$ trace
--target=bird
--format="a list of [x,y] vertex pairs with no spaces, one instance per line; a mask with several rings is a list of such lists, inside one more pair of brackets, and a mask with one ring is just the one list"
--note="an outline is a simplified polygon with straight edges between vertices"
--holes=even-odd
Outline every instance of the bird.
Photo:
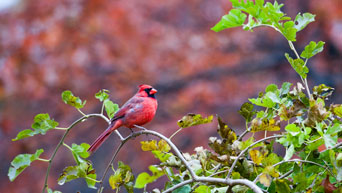
[[138,86],[138,92],[131,98],[116,112],[111,120],[109,125],[107,129],[94,141],[88,149],[88,152],[91,154],[95,152],[104,142],[110,135],[114,131],[119,128],[123,126],[131,129],[136,126],[141,126],[151,121],[155,116],[158,105],[157,99],[156,99],[155,95],[158,91],[151,86],[146,84],[143,84]]

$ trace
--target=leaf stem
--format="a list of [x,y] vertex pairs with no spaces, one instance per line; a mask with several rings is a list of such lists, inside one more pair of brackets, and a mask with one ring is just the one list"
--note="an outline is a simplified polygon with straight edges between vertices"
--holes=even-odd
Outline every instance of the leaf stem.
[[37,160],[45,162],[49,162],[49,160],[48,159],[38,158],[37,159]]
[[59,127],[56,127],[52,129],[61,130],[67,130],[68,128]]
[[169,137],[170,140],[179,132],[184,128],[181,127]]
[[274,135],[276,136],[272,136],[261,139],[253,143],[240,152],[240,153],[237,157],[237,158],[233,163],[231,166],[231,167],[227,176],[226,179],[230,178],[230,176],[232,173],[240,157],[249,149],[255,145],[263,141],[265,141],[271,139],[284,137],[286,135]]
[[[66,137],[70,130],[77,124],[90,117],[100,117],[104,119],[108,124],[109,122],[109,120],[104,116],[100,114],[87,114],[89,115],[85,115],[73,122],[67,129],[60,140],[55,149],[53,153],[48,161],[49,162],[45,177],[44,184],[43,188],[42,193],[46,193],[45,192],[48,186],[48,179],[52,164],[52,160],[53,161],[55,157],[57,152],[62,144],[63,144]],[[120,133],[117,132],[119,136],[121,136]]]
[[86,114],[82,112],[79,108],[75,108],[82,114],[80,115],[87,116]]

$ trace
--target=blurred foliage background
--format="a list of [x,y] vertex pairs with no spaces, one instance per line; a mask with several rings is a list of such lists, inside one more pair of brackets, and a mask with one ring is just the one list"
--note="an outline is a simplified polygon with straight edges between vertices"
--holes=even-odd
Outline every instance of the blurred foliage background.
[[[178,129],[176,122],[186,113],[219,114],[233,128],[239,133],[245,128],[244,120],[237,112],[242,104],[250,97],[254,97],[270,83],[280,84],[285,81],[296,83],[300,78],[291,68],[284,56],[284,52],[292,53],[284,37],[271,29],[263,28],[256,29],[253,33],[245,32],[241,29],[234,29],[216,33],[209,30],[231,6],[229,0],[174,0],[170,1],[112,0],[2,0],[0,4],[0,170],[0,191],[5,192],[41,192],[47,163],[35,162],[28,168],[11,184],[6,176],[10,162],[18,153],[32,153],[39,148],[46,149],[42,156],[48,158],[62,135],[63,131],[50,131],[45,137],[41,135],[15,142],[10,141],[19,131],[30,127],[36,114],[47,113],[65,127],[80,116],[78,112],[62,102],[60,95],[63,90],[69,89],[87,103],[84,109],[85,113],[100,112],[101,105],[93,95],[102,88],[110,90],[112,100],[121,105],[136,92],[137,86],[142,83],[152,84],[158,91],[159,108],[156,117],[147,127],[168,136]],[[336,90],[331,101],[342,104],[342,0],[287,0],[283,9],[293,18],[297,12],[310,12],[316,15],[316,21],[298,34],[296,45],[299,51],[312,40],[326,42],[324,52],[310,60],[308,66],[310,70],[308,78],[310,87],[322,83],[333,86]],[[174,137],[174,141],[182,151],[192,151],[197,146],[207,146],[207,138],[216,134],[216,123],[186,129]],[[147,171],[147,165],[158,162],[152,155],[141,151],[139,141],[154,137],[140,137],[127,144],[119,155],[119,159],[132,166],[134,173]],[[83,180],[76,180],[61,187],[55,182],[63,168],[73,163],[72,155],[63,148],[57,155],[49,181],[49,187],[66,192],[95,192],[87,188]],[[107,127],[103,120],[92,118],[74,128],[66,140],[68,144],[85,142],[90,143]],[[116,134],[91,157],[98,174],[102,173],[118,143]],[[123,128],[119,130],[125,135],[131,131]],[[162,183],[156,182],[154,187],[162,187]],[[106,192],[112,192],[107,184]]]

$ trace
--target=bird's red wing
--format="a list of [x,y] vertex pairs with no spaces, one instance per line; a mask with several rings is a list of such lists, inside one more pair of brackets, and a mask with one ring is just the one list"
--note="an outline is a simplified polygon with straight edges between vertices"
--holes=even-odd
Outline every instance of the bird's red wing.
[[116,120],[124,117],[128,110],[134,108],[136,105],[137,104],[142,102],[144,100],[139,97],[138,97],[135,96],[130,99],[116,112],[111,120],[111,122],[116,121]]

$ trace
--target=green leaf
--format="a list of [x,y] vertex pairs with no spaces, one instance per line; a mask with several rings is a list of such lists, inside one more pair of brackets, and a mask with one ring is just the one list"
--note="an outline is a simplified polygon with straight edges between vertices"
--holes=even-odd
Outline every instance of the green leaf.
[[271,84],[267,86],[265,90],[266,94],[268,92],[274,92],[278,90],[278,88],[276,84]]
[[296,34],[297,30],[294,26],[294,22],[292,21],[288,21],[286,22],[285,22],[283,27],[282,30],[281,30],[286,39],[290,41],[296,41]]
[[102,102],[109,98],[109,94],[108,96],[109,92],[109,90],[104,89],[100,90],[97,94],[96,92],[95,97],[96,98],[98,99]]
[[239,149],[242,150],[246,149],[248,147],[253,143],[254,143],[254,138],[252,137],[248,138],[247,140],[243,141],[239,144]]
[[15,139],[12,139],[12,141],[16,141],[24,138],[31,137],[37,134],[38,133],[30,129],[26,129],[18,133]]
[[294,59],[290,57],[288,53],[285,53],[285,57],[286,57],[288,61],[296,72],[304,79],[307,77],[307,72],[308,74],[309,70],[304,64],[305,64],[303,60],[301,59]]
[[181,187],[180,187],[173,191],[171,192],[174,193],[190,193],[191,192],[191,188],[190,185],[185,185]]
[[286,82],[285,81],[282,85],[280,92],[280,96],[288,94],[290,90],[292,83]]
[[338,137],[337,135],[333,136],[332,136],[328,134],[324,134],[323,137],[326,148],[331,148],[335,146],[337,142]]
[[290,159],[293,155],[295,151],[294,149],[294,145],[292,143],[288,149],[287,147],[286,153],[284,159],[286,161]]
[[16,141],[21,139],[33,136],[37,134],[40,134],[45,135],[48,130],[53,129],[58,126],[58,122],[51,120],[49,114],[45,113],[47,114],[39,114],[34,117],[34,122],[31,127],[35,130],[27,129],[20,132],[19,132],[15,139],[12,139],[12,141]]
[[252,117],[254,116],[256,112],[254,110],[253,112],[254,105],[250,103],[246,102],[247,103],[244,103],[241,107],[239,111],[239,114],[243,116],[246,120],[246,122],[250,122]]
[[335,115],[341,118],[342,118],[342,105],[340,104],[332,104],[330,107],[330,111]]
[[113,118],[114,114],[119,110],[119,106],[108,99],[107,98],[104,102],[105,109],[107,113],[107,114],[110,119]]
[[84,160],[80,158],[88,158],[90,154],[89,154],[87,150],[89,149],[90,145],[86,143],[82,143],[81,145],[73,144],[72,145],[71,150],[75,160],[78,165],[82,162],[84,162]]
[[223,16],[219,22],[213,27],[210,29],[216,32],[218,32],[225,29],[235,27],[242,26],[245,21],[247,17],[248,16],[240,11],[242,10],[236,9],[232,9],[228,14]]
[[189,113],[189,114],[185,116],[180,120],[177,123],[179,127],[184,128],[185,128],[202,124],[204,124],[212,122],[213,118],[213,116],[211,115],[206,118],[203,118],[202,115],[198,114],[193,114]]
[[301,129],[294,124],[290,124],[286,126],[285,129],[287,131],[293,136],[294,136],[298,135],[301,131]]
[[314,98],[320,98],[324,99],[332,95],[332,94],[334,90],[334,88],[327,86],[325,84],[321,84],[317,86],[314,86],[313,90],[313,94]]
[[334,124],[333,126],[329,127],[328,128],[326,132],[326,134],[335,134],[341,131],[342,131],[342,125],[341,125],[338,123]]
[[151,165],[149,168],[152,173],[152,175],[147,174],[149,173],[144,172],[139,174],[137,178],[135,183],[134,188],[138,188],[140,189],[145,187],[145,185],[153,182],[165,174],[163,170],[160,168],[156,166]]
[[201,185],[197,187],[194,191],[194,193],[211,193],[211,188],[209,186],[203,185]]
[[62,96],[62,100],[67,104],[79,109],[83,108],[86,103],[86,101],[81,102],[83,101],[78,97],[74,96],[72,92],[68,90],[67,90],[63,92],[61,96]]
[[8,172],[8,176],[10,180],[10,181],[14,181],[17,176],[34,161],[38,159],[39,157],[44,151],[43,149],[39,149],[33,154],[20,154],[15,157],[11,163],[11,165]]
[[318,53],[323,51],[323,49],[325,42],[321,41],[320,41],[317,43],[313,41],[311,41],[305,48],[303,52],[301,53],[301,57],[308,59],[312,57]]
[[276,179],[274,182],[275,182],[276,190],[277,193],[287,193],[291,192],[291,188],[290,188],[287,180]]
[[116,189],[120,187],[121,186],[125,186],[126,189],[128,193],[133,193],[133,182],[135,178],[129,165],[124,164],[123,162],[119,161],[118,163],[118,167],[115,171],[113,175],[111,175],[109,179],[109,183],[112,188],[112,189]]
[[301,13],[298,13],[295,19],[295,29],[296,27],[297,31],[301,31],[303,29],[310,23],[314,21],[315,21],[315,15],[314,15],[310,13],[304,13],[302,16]]
[[262,164],[265,166],[271,166],[279,162],[280,160],[281,159],[277,156],[278,155],[274,153],[270,153],[269,155],[262,160]]
[[96,175],[92,165],[89,161],[82,161],[84,162],[80,162],[80,164],[75,166],[69,166],[64,169],[62,173],[59,177],[58,180],[58,184],[61,185],[62,185],[67,182],[71,181],[75,179],[81,178],[85,178],[85,180],[89,188],[97,189],[96,188],[95,186],[96,182]]
[[47,191],[49,193],[62,193],[62,192],[55,190],[54,192],[52,189],[48,188]]

